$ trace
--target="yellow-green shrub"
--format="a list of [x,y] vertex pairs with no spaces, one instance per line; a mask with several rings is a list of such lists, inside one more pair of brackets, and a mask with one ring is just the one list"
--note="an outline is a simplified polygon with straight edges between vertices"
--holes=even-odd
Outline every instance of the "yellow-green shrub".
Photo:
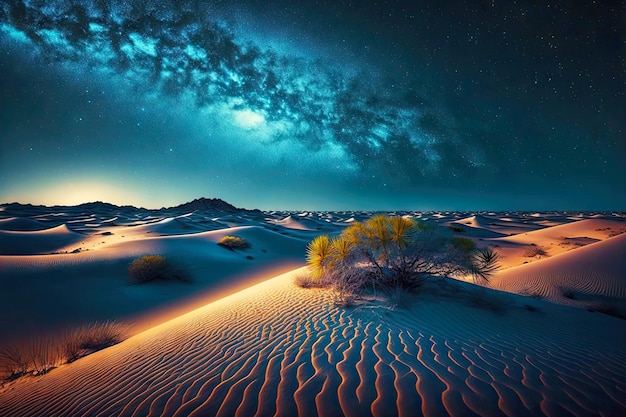
[[251,247],[251,245],[246,239],[236,236],[228,235],[221,238],[217,244],[221,246],[231,250],[242,249],[247,249]]

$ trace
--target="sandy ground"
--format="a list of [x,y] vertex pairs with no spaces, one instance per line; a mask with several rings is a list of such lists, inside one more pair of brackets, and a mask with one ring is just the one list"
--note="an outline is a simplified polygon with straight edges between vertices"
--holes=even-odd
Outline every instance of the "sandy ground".
[[[489,289],[458,281],[427,287],[420,293],[391,300],[375,299],[351,309],[336,307],[330,290],[302,289],[292,283],[303,263],[306,243],[320,233],[337,233],[353,222],[367,218],[369,213],[183,213],[173,216],[120,211],[28,213],[24,216],[0,212],[0,300],[3,310],[0,332],[3,343],[107,318],[130,323],[132,338],[40,376],[27,375],[3,385],[0,389],[0,416],[73,415],[355,415],[514,415],[622,415],[626,414],[626,320],[618,317],[626,312],[626,220],[618,215],[555,213],[398,213],[452,227],[458,235],[472,238],[479,246],[495,248],[502,256],[502,270],[492,277]],[[129,283],[127,268],[132,259],[145,254],[162,254],[176,261],[192,281],[139,284]],[[215,243],[227,234],[245,237],[253,246],[245,251],[228,251]]]

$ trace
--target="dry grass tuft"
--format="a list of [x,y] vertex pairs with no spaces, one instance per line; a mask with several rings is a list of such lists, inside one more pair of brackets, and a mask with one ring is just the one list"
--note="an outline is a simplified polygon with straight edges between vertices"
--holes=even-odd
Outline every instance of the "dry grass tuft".
[[29,360],[25,352],[16,345],[12,344],[0,347],[0,377],[1,377],[7,380],[12,380],[20,377],[29,371]]
[[64,360],[61,347],[58,341],[49,336],[41,336],[31,339],[21,344],[17,344],[7,345],[0,347],[0,369],[2,376],[5,380],[13,380],[27,374],[42,375],[64,363]]
[[32,339],[27,346],[27,356],[32,367],[33,375],[42,375],[59,366],[64,362],[61,346],[52,336],[45,336]]
[[315,277],[311,274],[307,272],[303,272],[298,274],[294,278],[294,283],[298,286],[305,289],[312,288],[325,288],[330,287],[331,283],[324,279]]
[[128,270],[131,281],[138,283],[144,283],[154,281],[189,281],[183,272],[178,268],[168,259],[161,255],[147,255],[136,259],[130,264]]
[[98,322],[80,327],[67,332],[64,337],[63,346],[64,355],[68,363],[70,363],[80,358],[88,355],[96,351],[101,350],[121,342],[126,338],[127,328],[125,325],[111,321]]
[[236,236],[228,235],[221,238],[217,244],[230,250],[243,250],[251,248],[252,246],[246,239]]
[[532,246],[527,247],[524,252],[524,256],[527,257],[531,257],[529,258],[540,256],[547,256],[547,252],[546,251],[543,247],[533,244],[530,245]]
[[36,336],[20,344],[12,344],[0,346],[0,379],[11,381],[28,374],[37,375],[42,375],[63,364],[72,362],[78,359],[121,342],[127,337],[127,326],[111,321],[105,322],[98,322],[71,330],[60,336]]

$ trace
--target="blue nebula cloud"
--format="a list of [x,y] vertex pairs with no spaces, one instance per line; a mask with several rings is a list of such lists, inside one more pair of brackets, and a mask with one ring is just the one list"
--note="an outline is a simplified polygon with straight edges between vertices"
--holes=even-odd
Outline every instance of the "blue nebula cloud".
[[[301,202],[314,206],[378,208],[414,207],[425,199],[432,208],[439,201],[448,208],[483,207],[500,200],[515,206],[553,207],[564,203],[590,207],[580,196],[583,191],[595,193],[595,200],[613,207],[621,201],[614,191],[624,173],[624,144],[619,140],[626,128],[615,110],[624,97],[615,63],[620,51],[610,19],[603,29],[583,27],[572,18],[555,16],[562,30],[542,39],[543,33],[555,25],[541,14],[553,8],[528,2],[509,8],[493,4],[486,11],[463,2],[446,2],[421,8],[410,2],[392,5],[363,4],[363,10],[352,10],[339,2],[315,2],[295,6],[289,2],[161,1],[154,2],[9,0],[0,4],[0,47],[6,53],[2,68],[7,80],[0,81],[6,113],[0,117],[4,134],[0,141],[0,195],[28,183],[38,178],[88,169],[68,157],[87,159],[99,166],[98,179],[111,163],[121,178],[130,176],[137,187],[149,188],[155,174],[172,190],[189,189],[188,198],[217,192],[219,197],[244,196],[250,201],[239,205],[258,206],[252,199],[267,199],[265,207],[283,208]],[[597,29],[597,40],[583,46],[584,34]],[[596,68],[591,65],[590,52],[602,54]],[[588,10],[571,9],[568,16],[584,15]],[[31,155],[48,156],[45,167]],[[27,125],[37,119],[39,130]],[[318,199],[306,199],[313,189]],[[530,15],[537,25],[526,25]]]
[[[88,68],[125,77],[144,91],[171,96],[192,95],[198,108],[225,109],[232,111],[235,120],[244,120],[241,127],[264,127],[274,141],[295,140],[314,151],[328,146],[341,148],[346,157],[346,164],[365,172],[376,172],[402,183],[418,182],[422,176],[441,172],[442,160],[447,164],[447,172],[483,167],[479,150],[472,144],[462,143],[442,118],[413,85],[397,85],[374,78],[365,72],[350,76],[340,67],[316,60],[280,55],[272,49],[263,49],[254,43],[239,41],[234,33],[200,8],[184,8],[176,3],[157,2],[154,6],[140,5],[128,7],[121,3],[95,2],[82,4],[61,2],[39,7],[19,1],[12,1],[2,7],[2,30],[5,34],[35,47],[44,59],[73,65],[75,69]],[[458,154],[470,155],[470,158],[456,158]]]

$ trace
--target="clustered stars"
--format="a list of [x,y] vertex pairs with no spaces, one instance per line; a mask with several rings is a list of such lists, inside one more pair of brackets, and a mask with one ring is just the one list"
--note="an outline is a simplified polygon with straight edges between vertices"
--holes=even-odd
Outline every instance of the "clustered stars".
[[[304,177],[318,175],[327,168],[392,189],[413,190],[434,180],[457,189],[492,182],[506,187],[508,175],[531,184],[534,179],[564,184],[577,163],[590,169],[608,176],[624,171],[617,168],[625,123],[617,118],[626,93],[626,69],[620,61],[624,35],[617,6],[594,3],[535,2],[530,0],[481,2],[448,0],[430,3],[405,1],[339,2],[327,0],[304,2],[243,0],[234,6],[208,2],[161,0],[157,2],[52,2],[11,0],[0,5],[0,44],[15,46],[9,51],[33,50],[31,62],[43,62],[85,89],[77,97],[84,109],[67,111],[67,120],[77,130],[100,123],[135,139],[138,146],[181,160],[190,148],[198,160],[225,142],[228,128],[269,162],[288,158]],[[154,133],[165,125],[164,118],[155,116],[154,103],[182,103],[180,108],[158,107],[174,119],[206,118],[220,127],[208,126],[208,122],[172,140]],[[221,8],[234,7],[240,20],[221,19]],[[129,114],[109,116],[111,106],[125,107]],[[246,25],[246,13],[266,22]],[[226,156],[238,164],[238,154]],[[124,101],[123,94],[130,96],[132,105]],[[266,29],[255,35],[252,27]],[[583,144],[595,140],[593,148]],[[103,79],[109,89],[102,91]]]
[[[398,171],[403,179],[408,171],[416,178],[437,170],[441,156],[437,141],[445,141],[447,136],[424,131],[420,125],[424,119],[438,117],[407,81],[379,80],[361,73],[354,77],[331,65],[278,55],[273,50],[263,50],[252,43],[238,41],[235,35],[226,28],[203,18],[202,13],[172,12],[160,2],[160,7],[138,10],[114,6],[95,10],[77,5],[64,10],[62,6],[37,9],[17,0],[1,9],[12,26],[11,30],[29,38],[32,43],[41,50],[45,58],[78,65],[76,56],[86,56],[88,63],[104,72],[120,74],[147,89],[156,88],[163,94],[173,96],[191,93],[200,107],[226,106],[236,114],[247,112],[265,122],[277,140],[297,140],[315,151],[330,142],[342,147],[352,161],[360,161],[361,169],[370,170],[382,169],[391,173]],[[412,154],[410,162],[404,163],[405,158],[393,159],[405,153]],[[135,128],[140,129],[142,124],[137,120]],[[387,152],[392,158],[379,157]],[[427,132],[429,140],[422,139]],[[392,58],[389,65],[395,65]]]
[[[550,84],[547,90],[555,96],[569,91],[571,96],[580,96],[579,90],[590,89],[586,94],[593,94],[594,86],[588,86],[583,82],[577,82],[572,76],[575,72],[592,67],[600,69],[594,78],[602,78],[609,75],[607,71],[602,71],[603,66],[611,67],[614,73],[620,71],[613,58],[608,62],[594,63],[594,56],[586,56],[585,51],[593,51],[593,47],[606,48],[603,44],[607,37],[593,38],[599,30],[605,30],[609,41],[615,36],[616,20],[606,22],[598,20],[590,24],[578,22],[591,14],[597,14],[602,5],[569,6],[547,3],[523,5],[519,3],[512,8],[509,3],[495,4],[487,7],[476,4],[466,4],[462,19],[449,18],[455,13],[442,6],[439,10],[448,17],[446,33],[434,33],[443,43],[428,54],[428,60],[439,61],[452,74],[463,72],[470,83],[476,79],[495,78],[495,83],[505,86],[505,90],[517,87],[521,93],[542,94],[544,83]],[[541,84],[538,89],[529,92],[529,84],[526,80],[529,76],[534,85]],[[471,55],[470,67],[465,66],[462,57]],[[421,31],[415,27],[416,35],[433,33],[429,30]],[[573,80],[566,84],[561,80]],[[545,101],[551,101],[551,97],[545,97]],[[432,42],[423,42],[428,46]],[[511,73],[518,79],[512,79]],[[601,29],[608,26],[612,29]],[[491,71],[484,69],[490,67]]]

